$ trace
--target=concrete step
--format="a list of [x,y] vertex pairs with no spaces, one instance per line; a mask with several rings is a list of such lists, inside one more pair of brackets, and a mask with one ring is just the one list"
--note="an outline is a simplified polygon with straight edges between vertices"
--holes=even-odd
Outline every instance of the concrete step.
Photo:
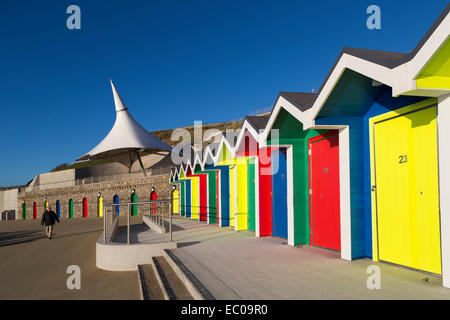
[[153,257],[153,262],[160,287],[166,300],[195,300],[191,294],[181,279],[180,279],[166,259],[166,258],[162,256]]
[[155,268],[153,264],[144,264],[142,265],[138,265],[138,278],[140,286],[141,300],[165,300],[165,297],[158,281]]
[[180,248],[172,250],[164,250],[164,254],[171,254],[176,261],[191,275],[193,283],[197,283],[198,291],[201,292],[205,300],[217,299],[218,300],[240,300],[243,298],[227,283],[227,279],[214,269],[202,264],[184,248]]
[[[216,300],[215,296],[209,291],[192,271],[198,267],[198,264],[186,265],[179,257],[175,252],[178,250],[172,250],[164,249],[164,256],[178,276],[183,282],[195,300]],[[214,282],[212,287],[218,287]],[[220,287],[226,290],[227,288]]]

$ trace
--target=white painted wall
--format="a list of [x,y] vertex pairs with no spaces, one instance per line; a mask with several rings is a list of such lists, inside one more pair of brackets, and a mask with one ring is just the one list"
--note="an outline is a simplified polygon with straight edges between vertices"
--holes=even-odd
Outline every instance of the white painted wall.
[[294,232],[295,228],[294,223],[295,219],[294,218],[294,192],[293,169],[293,151],[292,146],[286,146],[287,153],[286,151],[287,159],[287,183],[288,215],[288,245],[294,246],[295,241],[294,236]]
[[444,287],[450,288],[450,196],[450,161],[449,163],[450,155],[450,95],[446,95],[438,99],[438,139],[439,167],[440,210],[441,226],[441,243],[442,267],[443,283]]
[[16,214],[16,220],[18,216],[18,189],[9,189],[11,190],[0,191],[0,215],[3,211],[8,210],[15,210]]
[[[75,169],[70,169],[54,172],[40,174],[37,176],[35,186],[31,189],[37,188],[40,190],[45,190],[54,188],[69,187],[75,185]],[[34,191],[27,188],[27,192]]]
[[350,261],[352,260],[351,247],[352,247],[351,240],[351,218],[350,187],[350,155],[349,132],[349,128],[347,125],[346,127],[339,129],[339,162],[340,194],[340,210],[341,254],[341,258]]

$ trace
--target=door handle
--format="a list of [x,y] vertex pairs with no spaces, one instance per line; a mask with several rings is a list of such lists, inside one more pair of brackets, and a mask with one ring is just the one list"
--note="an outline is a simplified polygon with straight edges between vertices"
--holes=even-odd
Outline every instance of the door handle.
[[376,187],[374,184],[371,188],[371,190],[373,193],[376,189]]

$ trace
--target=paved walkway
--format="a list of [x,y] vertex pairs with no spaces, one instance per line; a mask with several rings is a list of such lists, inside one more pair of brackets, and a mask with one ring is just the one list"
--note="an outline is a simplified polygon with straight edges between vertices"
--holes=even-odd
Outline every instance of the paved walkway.
[[[88,218],[84,219],[63,220],[55,226],[56,233],[52,241],[46,238],[40,222],[31,220],[23,221],[0,221],[0,299],[139,299],[139,292],[136,272],[110,272],[97,269],[95,265],[95,244],[102,231],[103,220],[98,218]],[[66,284],[67,279],[70,275],[65,272],[69,265],[78,265],[81,269],[81,290],[68,290]]]
[[[442,288],[441,279],[406,269],[365,259],[349,262],[340,259],[338,253],[308,246],[300,247],[288,247],[285,240],[270,237],[255,238],[253,232],[236,232],[229,229],[185,219],[174,219],[173,238],[180,245],[173,252],[211,292],[218,299],[450,299],[450,289]],[[44,238],[42,227],[35,221],[0,222],[0,299],[138,299],[137,272],[110,272],[99,270],[95,267],[95,243],[102,231],[102,219],[89,218],[83,219],[65,220],[56,227],[56,236],[51,240]],[[168,234],[159,235],[142,224],[142,217],[132,217],[133,242],[167,241]],[[66,285],[66,267],[73,264],[80,266],[82,273],[82,290],[67,290]],[[368,290],[366,284],[368,276],[366,272],[369,265],[378,265],[381,270],[381,290]],[[122,220],[119,238],[127,231]]]
[[[376,263],[369,259],[362,259],[350,262],[341,259],[337,252],[307,246],[299,247],[288,247],[285,240],[270,237],[255,238],[253,232],[237,232],[227,229],[196,222],[184,223],[183,230],[174,232],[174,237],[179,243],[179,248],[173,251],[191,271],[211,292],[218,299],[389,299],[450,299],[450,289],[443,288],[441,279],[418,272],[382,263]],[[368,277],[366,270],[371,265],[378,265],[381,270],[381,290],[368,290],[366,284]]]

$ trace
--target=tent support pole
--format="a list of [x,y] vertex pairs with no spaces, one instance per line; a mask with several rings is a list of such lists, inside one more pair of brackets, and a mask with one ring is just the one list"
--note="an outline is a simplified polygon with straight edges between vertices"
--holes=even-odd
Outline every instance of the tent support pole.
[[140,156],[138,152],[136,150],[136,154],[138,158],[140,165],[144,173],[145,178],[147,175],[146,176],[146,172],[145,170]]
[[129,169],[129,173],[131,173],[131,172],[133,161],[132,153],[133,154],[130,150],[129,155],[130,160],[129,164],[130,162]]

